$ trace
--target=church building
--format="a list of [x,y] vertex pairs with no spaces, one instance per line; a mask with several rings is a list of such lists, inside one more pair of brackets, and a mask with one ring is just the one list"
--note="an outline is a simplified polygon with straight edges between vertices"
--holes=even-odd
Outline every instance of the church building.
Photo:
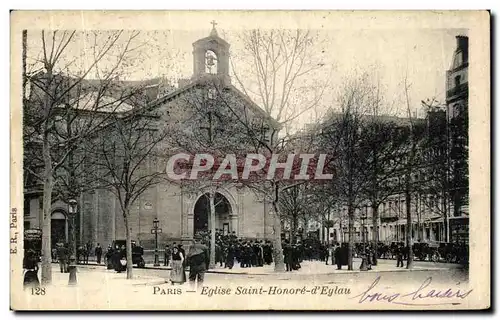
[[[153,222],[156,218],[162,233],[158,233],[159,247],[172,242],[187,242],[198,232],[208,231],[211,227],[210,222],[207,189],[201,188],[197,191],[187,190],[179,185],[166,182],[151,187],[136,200],[131,208],[129,225],[133,239],[147,250],[154,248]],[[181,116],[186,113],[186,97],[190,92],[215,83],[240,104],[257,119],[261,119],[261,128],[276,130],[280,129],[278,123],[267,115],[262,109],[231,84],[229,56],[230,44],[219,36],[214,26],[209,35],[193,43],[193,73],[191,79],[179,81],[178,88],[169,87],[158,81],[148,85],[149,94],[152,98],[143,106],[149,110],[155,110],[162,116],[177,114]],[[215,195],[216,211],[216,228],[222,233],[235,233],[239,238],[258,239],[270,239],[272,235],[272,219],[271,204],[247,188],[236,183],[219,186]],[[126,233],[123,217],[117,197],[108,190],[97,189],[80,195],[76,220],[76,241],[80,245],[90,242],[94,248],[99,242],[104,248],[114,240],[125,239]],[[53,198],[51,238],[52,247],[56,242],[69,242],[69,231],[68,199]],[[41,229],[42,195],[39,189],[25,188],[25,205],[24,216],[26,229]],[[263,134],[268,134],[264,129]]]

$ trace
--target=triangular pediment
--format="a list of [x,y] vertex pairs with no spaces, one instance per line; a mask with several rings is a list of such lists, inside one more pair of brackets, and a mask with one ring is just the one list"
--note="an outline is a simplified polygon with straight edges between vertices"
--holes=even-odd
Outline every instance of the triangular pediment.
[[[276,130],[279,130],[281,127],[280,123],[273,118],[268,115],[263,109],[254,102],[246,95],[232,85],[227,86],[223,87],[224,92],[231,94],[238,99],[250,110],[257,116],[265,121]],[[157,108],[167,103],[183,97],[181,96],[188,94],[197,88],[205,87],[207,82],[199,80],[197,81],[195,80],[184,86],[151,102],[146,108],[150,110]]]

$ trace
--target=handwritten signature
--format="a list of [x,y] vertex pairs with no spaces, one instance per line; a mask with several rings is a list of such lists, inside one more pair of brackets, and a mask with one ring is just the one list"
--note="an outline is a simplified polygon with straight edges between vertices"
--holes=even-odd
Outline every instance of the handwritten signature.
[[[379,288],[376,288],[380,282],[381,276],[378,276],[368,288],[363,292],[351,298],[352,300],[357,298],[359,303],[380,302],[386,302],[395,304],[424,306],[439,305],[458,305],[461,303],[456,300],[463,300],[474,290],[462,291],[458,288],[454,289],[450,288],[440,289],[431,288],[432,277],[428,277],[420,286],[417,290],[408,293],[394,292],[390,293],[384,292]],[[434,299],[431,301],[438,301],[430,303],[428,299]],[[447,299],[452,300],[443,302],[443,299]],[[421,301],[425,299],[426,303]]]

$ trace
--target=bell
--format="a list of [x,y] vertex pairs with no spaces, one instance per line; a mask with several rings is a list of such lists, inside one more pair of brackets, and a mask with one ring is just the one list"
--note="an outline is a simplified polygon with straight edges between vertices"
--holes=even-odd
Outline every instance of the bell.
[[212,57],[211,55],[207,57],[207,65],[211,67],[215,65],[213,55]]

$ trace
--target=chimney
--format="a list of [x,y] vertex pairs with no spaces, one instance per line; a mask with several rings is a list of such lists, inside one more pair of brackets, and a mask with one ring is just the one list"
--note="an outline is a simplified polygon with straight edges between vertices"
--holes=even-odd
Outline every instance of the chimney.
[[466,36],[458,35],[460,36],[456,36],[457,42],[457,49],[459,49],[463,51],[468,51],[468,37]]

